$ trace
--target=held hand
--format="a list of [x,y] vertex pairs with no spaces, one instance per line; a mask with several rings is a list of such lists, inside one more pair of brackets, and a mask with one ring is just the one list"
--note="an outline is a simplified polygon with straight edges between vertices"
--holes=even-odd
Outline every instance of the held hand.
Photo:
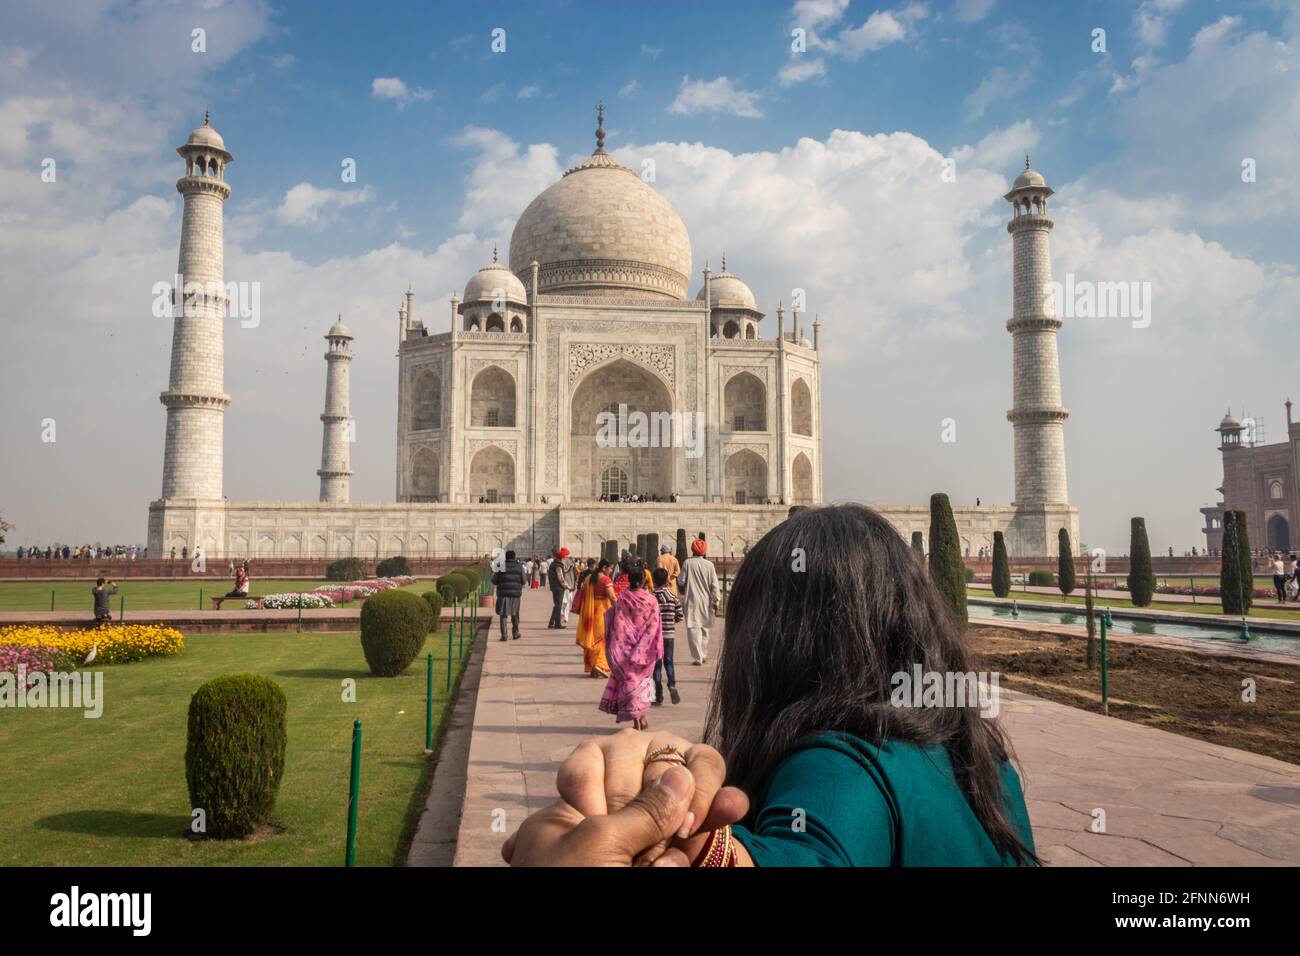
[[502,857],[513,866],[631,866],[638,855],[652,847],[664,844],[679,830],[686,816],[695,788],[691,774],[680,767],[672,767],[615,812],[605,815],[585,817],[572,806],[562,800],[529,816],[502,847]]
[[[645,787],[655,782],[678,762],[673,760],[656,760],[647,765],[646,758],[655,751],[672,745],[684,759],[694,781],[694,794],[688,814],[673,837],[679,842],[742,819],[748,811],[748,799],[740,789],[724,786],[726,767],[721,755],[712,747],[693,743],[677,735],[666,732],[644,732],[627,729],[614,734],[593,739],[579,746],[562,765],[557,776],[557,788],[563,801],[587,818],[619,811]],[[644,859],[653,859],[668,845],[666,841],[650,849]]]

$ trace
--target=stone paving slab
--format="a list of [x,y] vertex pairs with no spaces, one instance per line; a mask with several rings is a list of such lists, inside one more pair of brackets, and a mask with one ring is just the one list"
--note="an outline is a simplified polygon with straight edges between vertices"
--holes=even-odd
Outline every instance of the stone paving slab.
[[[1037,848],[1048,866],[1300,865],[1300,766],[1080,710],[1017,692],[1002,690],[1002,718],[1020,762]],[[565,631],[548,630],[549,593],[528,591],[523,598],[520,640],[501,644],[490,631],[470,746],[466,790],[455,856],[456,866],[502,865],[500,846],[527,814],[555,800],[554,774],[564,756],[583,739],[616,730],[613,719],[595,709],[604,683],[582,675],[582,653],[574,642],[576,618]],[[707,666],[691,666],[683,635],[677,647],[678,685],[684,702],[651,709],[651,725],[698,740],[722,639],[722,621],[714,629]],[[1092,832],[1098,809],[1105,812],[1105,832]]]

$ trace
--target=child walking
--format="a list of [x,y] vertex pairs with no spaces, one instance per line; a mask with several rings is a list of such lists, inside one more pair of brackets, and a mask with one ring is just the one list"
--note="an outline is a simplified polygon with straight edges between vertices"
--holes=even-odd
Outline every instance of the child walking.
[[653,569],[652,576],[655,597],[659,604],[663,638],[663,656],[654,666],[655,697],[654,706],[661,706],[663,702],[663,687],[661,679],[662,672],[666,669],[669,694],[674,705],[680,703],[680,696],[676,687],[674,661],[673,657],[675,624],[683,619],[684,611],[680,600],[669,587],[670,574],[667,568],[661,567]]

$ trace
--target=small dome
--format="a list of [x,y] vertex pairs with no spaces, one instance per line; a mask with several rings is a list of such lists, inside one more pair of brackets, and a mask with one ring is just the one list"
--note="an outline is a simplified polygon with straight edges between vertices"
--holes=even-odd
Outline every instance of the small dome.
[[200,145],[225,150],[224,141],[220,134],[207,125],[196,128],[187,139],[186,145]]
[[1243,427],[1240,420],[1233,416],[1228,412],[1223,418],[1219,426],[1219,430],[1229,430],[1240,429]]
[[507,266],[498,260],[498,253],[494,247],[492,262],[478,271],[469,281],[465,287],[463,301],[467,303],[482,301],[491,301],[502,298],[509,302],[527,304],[527,293],[524,284]]
[[344,323],[340,315],[336,321],[329,330],[326,337],[329,338],[352,338],[350,331]]
[[[710,288],[710,307],[714,309],[732,309],[758,312],[756,301],[751,290],[743,280],[727,271],[725,257],[723,258],[723,271],[711,277]],[[704,301],[706,287],[702,286],[695,297],[696,301]]]
[[1041,187],[1045,188],[1047,185],[1044,177],[1030,166],[1029,156],[1026,154],[1025,164],[1025,168],[1015,180],[1013,184],[1013,190],[1028,187]]

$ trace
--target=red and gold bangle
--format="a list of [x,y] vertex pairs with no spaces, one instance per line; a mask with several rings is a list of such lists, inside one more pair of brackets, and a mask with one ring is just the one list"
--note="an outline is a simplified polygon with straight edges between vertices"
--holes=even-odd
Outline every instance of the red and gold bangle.
[[711,832],[704,846],[691,865],[695,867],[710,868],[735,867],[737,863],[737,854],[735,841],[733,837],[731,827],[728,825]]

